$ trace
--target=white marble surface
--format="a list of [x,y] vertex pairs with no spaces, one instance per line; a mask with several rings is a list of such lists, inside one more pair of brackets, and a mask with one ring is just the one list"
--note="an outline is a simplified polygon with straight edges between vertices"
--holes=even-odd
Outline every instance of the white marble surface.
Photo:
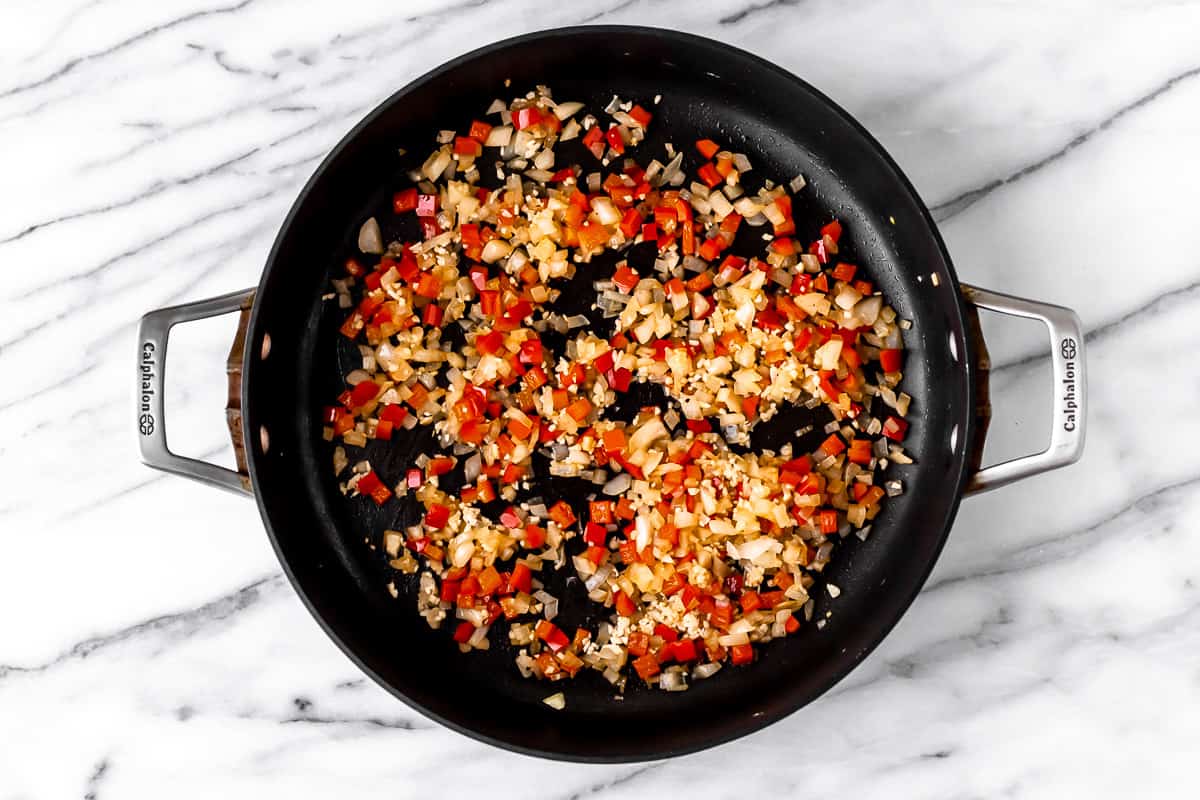
[[[1193,400],[1200,378],[1192,331],[1200,305],[1200,157],[1200,4],[1181,2],[955,2],[732,0],[717,2],[502,0],[301,4],[270,0],[24,2],[0,8],[0,668],[0,798],[290,796],[560,798],[705,797],[1197,797],[1200,780],[1191,764],[1200,746],[1200,427]],[[652,765],[576,766],[519,757],[467,740],[420,717],[365,680],[322,634],[281,577],[252,504],[140,466],[134,451],[131,382],[135,321],[146,309],[253,285],[283,214],[322,155],[373,105],[426,68],[503,35],[586,21],[663,24],[723,39],[762,54],[807,78],[860,118],[899,160],[935,212],[964,281],[1076,307],[1088,329],[1092,407],[1087,455],[1077,466],[967,501],[930,583],[898,628],[861,668],[821,701],[766,731],[704,754]],[[229,460],[221,413],[228,319],[182,330],[174,339],[169,410],[175,448]],[[1012,322],[987,325],[995,360],[993,458],[1036,448],[1048,431],[1049,382],[1040,333]]]

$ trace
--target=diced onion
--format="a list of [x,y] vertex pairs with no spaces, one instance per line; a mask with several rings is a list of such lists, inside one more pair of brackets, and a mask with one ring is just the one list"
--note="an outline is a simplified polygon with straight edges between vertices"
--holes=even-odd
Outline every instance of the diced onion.
[[557,104],[554,108],[554,114],[559,120],[564,121],[576,114],[584,107],[583,103],[574,101]]
[[628,491],[632,483],[632,476],[627,472],[620,472],[605,484],[602,490],[605,495],[616,496],[621,495]]
[[484,143],[488,147],[505,147],[510,143],[513,132],[513,128],[509,125],[495,126],[489,131]]
[[371,217],[364,222],[360,228],[357,242],[359,250],[364,253],[373,254],[382,254],[384,250],[381,229],[375,217]]

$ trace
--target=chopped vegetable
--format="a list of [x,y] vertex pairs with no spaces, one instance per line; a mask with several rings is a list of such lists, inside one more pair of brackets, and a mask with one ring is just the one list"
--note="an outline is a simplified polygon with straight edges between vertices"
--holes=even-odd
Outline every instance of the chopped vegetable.
[[[594,669],[622,691],[630,678],[667,691],[681,691],[729,664],[751,664],[766,641],[795,633],[811,615],[811,593],[842,537],[866,538],[873,520],[904,485],[883,471],[912,461],[903,449],[911,398],[901,390],[904,325],[854,258],[841,221],[806,220],[792,197],[805,188],[804,178],[757,183],[750,158],[701,137],[685,174],[683,152],[673,149],[645,164],[633,159],[655,118],[644,106],[617,97],[595,117],[541,88],[487,112],[501,118],[442,133],[428,158],[392,196],[393,226],[405,232],[401,241],[386,242],[375,217],[361,224],[356,255],[340,260],[335,288],[352,362],[341,394],[318,414],[342,491],[356,502],[363,495],[408,527],[387,531],[376,546],[399,573],[419,572],[418,612],[466,652],[490,647],[490,637],[507,635],[522,675],[557,682]],[[567,634],[562,628],[552,571],[577,579],[605,622]],[[749,451],[751,431],[789,407],[824,413],[777,451]],[[394,447],[398,461],[424,441],[433,443],[386,483],[361,453]],[[595,297],[559,302],[579,264],[595,260]],[[666,399],[650,407],[612,414],[636,383],[654,384]],[[554,145],[577,137],[598,161],[596,167],[562,163]],[[544,477],[541,463],[552,477],[578,480],[585,489],[568,503]],[[553,709],[566,707],[562,692],[543,699]]]

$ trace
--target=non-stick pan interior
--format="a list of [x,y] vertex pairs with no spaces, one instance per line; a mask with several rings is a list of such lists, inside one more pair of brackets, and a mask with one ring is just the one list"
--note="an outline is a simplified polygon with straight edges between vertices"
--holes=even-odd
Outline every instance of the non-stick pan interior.
[[[259,442],[258,426],[270,432],[271,451],[250,455],[261,510],[283,563],[309,607],[348,654],[386,687],[427,713],[465,732],[507,747],[551,756],[592,760],[645,759],[686,752],[741,735],[793,711],[832,685],[880,641],[914,597],[942,546],[964,481],[964,446],[973,433],[970,350],[952,268],[924,208],[896,167],[851,119],[804,83],[752,56],[710,41],[669,32],[624,28],[584,28],[533,35],[486,48],[432,72],[388,100],[342,142],[306,188],[281,232],[264,275],[249,339],[244,395],[248,441]],[[399,234],[387,204],[405,169],[421,162],[441,128],[463,129],[497,97],[508,98],[539,83],[550,85],[559,100],[582,100],[599,110],[616,94],[653,108],[650,140],[634,153],[644,163],[669,141],[692,154],[691,142],[706,136],[748,154],[756,167],[747,182],[804,175],[809,184],[796,201],[798,239],[815,238],[817,227],[835,215],[846,225],[849,253],[913,327],[906,335],[905,389],[915,397],[907,446],[918,464],[890,470],[907,491],[887,503],[867,541],[846,540],[826,577],[843,590],[837,601],[818,591],[817,615],[827,623],[765,646],[755,665],[726,669],[680,694],[632,688],[620,698],[596,673],[553,685],[519,678],[502,627],[497,626],[491,651],[461,655],[445,630],[432,632],[416,614],[410,580],[389,568],[378,548],[380,531],[407,522],[403,512],[339,494],[317,411],[339,393],[356,351],[335,331],[345,312],[320,298],[352,249],[358,226],[367,215],[377,214],[387,233]],[[386,480],[396,482],[414,450],[373,442],[366,455]],[[565,625],[586,622],[584,590],[577,581],[559,583]],[[566,485],[547,485],[542,497],[582,502],[582,493]],[[757,435],[757,445],[778,448],[794,425]],[[568,698],[565,711],[552,711],[540,699],[560,689]],[[273,339],[269,358],[258,358],[261,336]],[[384,588],[390,580],[401,590],[397,600]]]

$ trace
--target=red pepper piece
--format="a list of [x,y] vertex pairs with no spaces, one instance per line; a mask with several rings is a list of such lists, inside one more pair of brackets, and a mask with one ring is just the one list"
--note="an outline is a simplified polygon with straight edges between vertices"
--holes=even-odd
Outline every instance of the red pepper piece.
[[880,351],[880,364],[885,373],[892,373],[900,371],[902,367],[902,351],[898,349],[884,349]]
[[901,418],[894,416],[890,416],[883,426],[882,429],[883,434],[888,438],[898,442],[904,440],[908,427],[908,422]]
[[417,207],[419,194],[417,188],[409,188],[393,194],[393,209],[395,213],[406,213],[415,210]]

